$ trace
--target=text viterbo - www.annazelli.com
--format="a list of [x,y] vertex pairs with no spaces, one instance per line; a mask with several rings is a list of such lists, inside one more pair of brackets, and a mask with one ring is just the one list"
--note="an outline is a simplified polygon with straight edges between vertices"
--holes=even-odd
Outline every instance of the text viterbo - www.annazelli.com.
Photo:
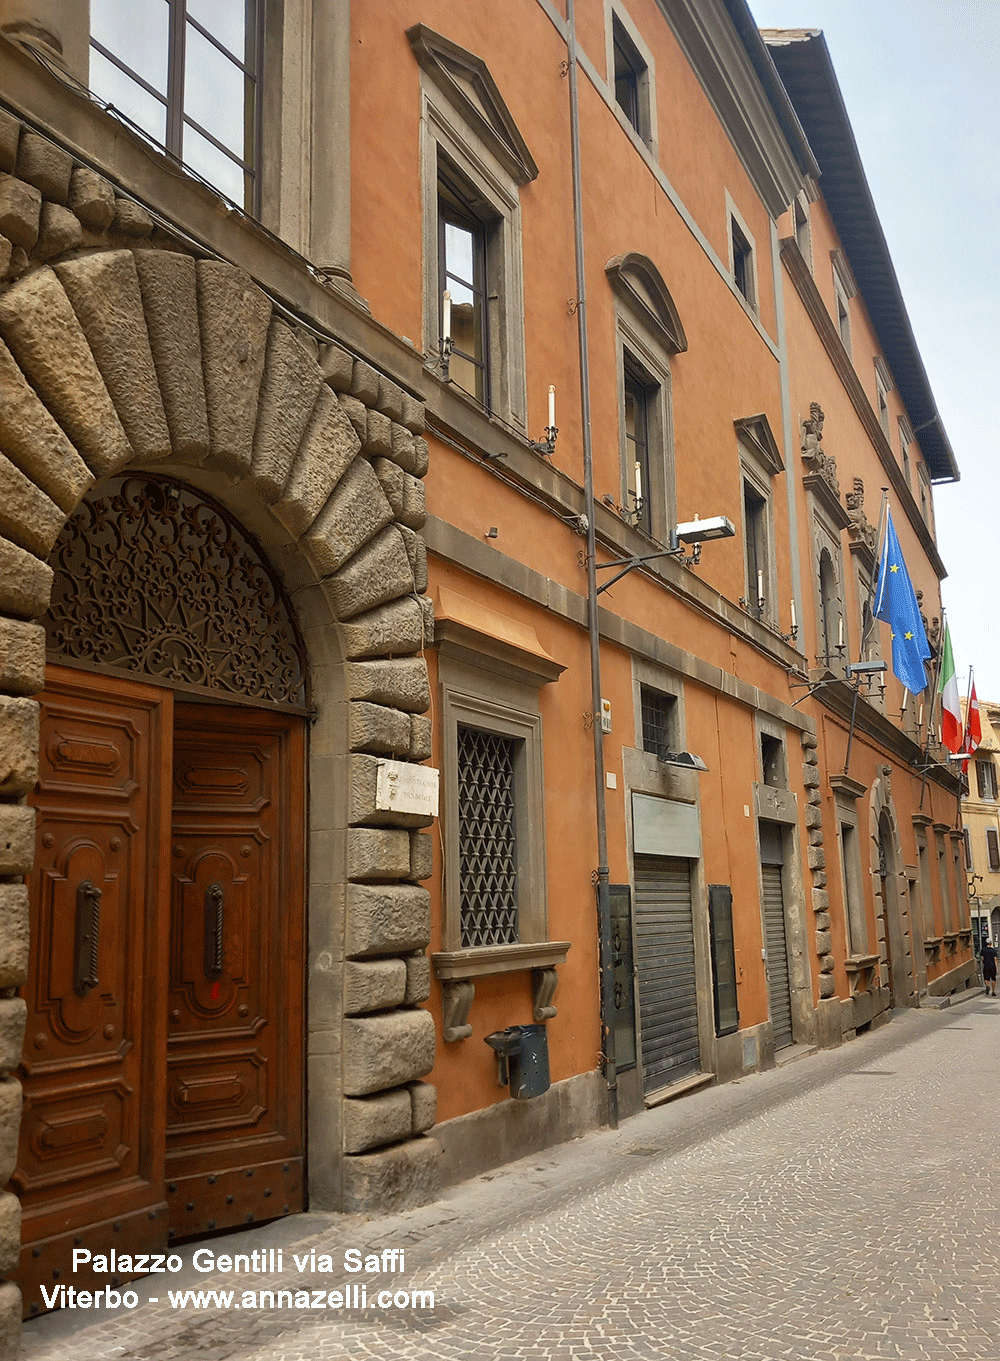
[[[231,1289],[202,1289],[165,1290],[170,1306],[175,1309],[312,1310],[429,1310],[434,1308],[434,1291],[397,1288],[369,1289],[366,1282],[347,1282],[339,1288],[307,1288],[299,1281],[294,1288]],[[92,1309],[138,1308],[139,1294],[134,1288],[121,1290],[109,1285],[95,1290],[60,1284],[40,1289],[47,1308]],[[216,1273],[280,1275],[285,1268],[282,1251],[268,1250],[230,1256],[199,1248],[191,1262],[195,1270]],[[84,1267],[97,1274],[147,1269],[150,1274],[179,1271],[183,1264],[178,1254],[140,1259],[123,1254],[93,1257],[84,1249],[74,1250],[73,1271]],[[350,1273],[394,1274],[405,1269],[403,1250],[386,1249],[380,1254],[363,1254],[359,1249],[346,1249],[341,1270]],[[290,1255],[297,1271],[323,1273],[336,1271],[331,1255],[311,1253]],[[146,1303],[161,1303],[160,1295],[147,1295]]]

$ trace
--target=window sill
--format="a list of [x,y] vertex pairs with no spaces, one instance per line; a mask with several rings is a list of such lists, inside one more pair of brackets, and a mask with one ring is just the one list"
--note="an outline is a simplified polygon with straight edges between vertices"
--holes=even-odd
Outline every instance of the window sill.
[[571,942],[538,942],[467,949],[434,953],[431,957],[435,977],[442,980],[466,979],[534,969],[548,969],[564,963],[570,947]]

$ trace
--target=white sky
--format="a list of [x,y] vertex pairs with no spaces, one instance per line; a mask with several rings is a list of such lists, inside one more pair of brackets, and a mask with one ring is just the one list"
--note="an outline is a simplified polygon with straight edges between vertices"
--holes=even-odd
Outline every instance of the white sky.
[[748,0],[759,27],[820,28],[824,33],[927,373],[962,475],[959,483],[934,488],[938,545],[949,574],[942,586],[962,695],[973,666],[978,698],[1000,700],[1000,438],[986,400],[1000,391],[1000,0]]

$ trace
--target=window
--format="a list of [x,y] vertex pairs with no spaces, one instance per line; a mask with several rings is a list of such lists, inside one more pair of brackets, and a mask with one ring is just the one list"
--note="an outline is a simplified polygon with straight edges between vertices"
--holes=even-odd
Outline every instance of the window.
[[546,652],[530,627],[443,586],[438,591],[435,632],[441,702],[443,895],[442,954],[434,959],[438,977],[449,981],[517,967],[550,967],[562,961],[569,946],[548,943],[542,724],[539,707],[540,687],[556,680],[564,668]]
[[457,731],[457,771],[462,948],[511,944],[519,941],[517,877],[518,820],[517,815],[517,768],[522,759],[523,741],[459,724]]
[[421,150],[424,239],[423,317],[424,348],[435,373],[444,329],[444,292],[451,293],[450,334],[453,348],[448,368],[449,381],[519,431],[526,431],[526,401],[521,244],[520,188],[536,178],[539,172],[484,60],[419,23],[406,31],[421,72]]
[[1000,870],[1000,837],[996,829],[988,828],[986,834],[989,869],[992,871]]
[[963,837],[965,856],[965,867],[968,872],[974,869],[970,827],[963,828]]
[[764,784],[777,788],[787,789],[787,776],[784,745],[781,739],[765,733],[760,734],[762,780]]
[[663,757],[678,750],[677,698],[642,685],[640,692],[642,735],[642,747],[644,751]]
[[670,403],[670,357],[687,349],[687,340],[672,300],[660,273],[648,257],[632,253],[615,257],[604,268],[616,298],[616,358],[618,374],[620,477],[617,501],[626,519],[660,542],[669,542],[674,523],[672,435]]
[[254,0],[233,0],[224,6],[212,0],[91,0],[90,85],[95,93],[127,116],[146,136],[247,211],[258,211],[257,161],[262,7]]
[[438,202],[438,270],[443,308],[445,291],[450,295],[450,334],[452,342],[449,369],[449,378],[485,406],[490,408],[489,361],[489,333],[487,288],[488,262],[487,245],[489,222],[478,216],[469,201],[470,196],[456,173],[443,165],[439,171]]
[[877,413],[880,425],[888,438],[889,432],[888,390],[880,374],[876,374]]
[[757,618],[763,618],[769,605],[768,505],[767,501],[747,479],[743,481],[743,495],[744,525],[747,582],[746,587],[746,597],[750,604],[750,612]]
[[731,231],[732,273],[735,287],[751,307],[756,306],[756,294],[754,274],[753,247],[734,217],[730,219]]
[[865,954],[867,949],[867,926],[861,887],[861,867],[857,828],[853,823],[841,822],[840,827],[843,876],[850,950],[854,954]]
[[912,489],[909,450],[912,440],[912,436],[906,423],[901,419],[898,424],[901,461],[903,472],[907,487]]
[[839,249],[831,252],[833,271],[835,321],[842,343],[850,356],[852,350],[850,312],[849,302],[856,294],[857,288],[845,256]]
[[658,387],[642,373],[635,358],[626,353],[624,365],[624,418],[626,501],[624,506],[635,523],[647,533],[652,533],[651,505],[650,428]]
[[793,205],[794,235],[800,253],[811,270],[812,266],[812,258],[811,235],[807,201],[804,194],[799,193],[796,197]]
[[917,477],[919,492],[919,501],[921,515],[928,527],[933,529],[931,510],[931,500],[928,476],[925,466],[921,463],[917,464]]
[[618,14],[612,16],[612,38],[615,92],[616,103],[642,140],[648,143],[650,136],[648,88],[648,66]]
[[820,591],[820,625],[821,635],[820,640],[822,659],[826,664],[830,663],[831,658],[837,655],[838,648],[843,645],[844,635],[843,616],[841,612],[837,575],[832,556],[827,549],[823,548],[820,555],[819,581]]
[[997,797],[997,781],[996,770],[991,760],[975,760],[979,799],[995,801]]

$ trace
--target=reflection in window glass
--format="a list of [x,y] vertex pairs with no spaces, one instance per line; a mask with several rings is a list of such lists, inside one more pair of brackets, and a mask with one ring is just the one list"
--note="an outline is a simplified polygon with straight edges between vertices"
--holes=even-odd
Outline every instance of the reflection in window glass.
[[442,289],[451,292],[451,329],[452,351],[449,370],[451,380],[484,404],[488,404],[486,373],[485,307],[486,241],[485,227],[471,216],[466,217],[450,194],[441,198],[439,210],[440,274]]
[[184,96],[184,115],[195,122],[242,159],[244,149],[244,72],[233,62],[189,24],[186,41]]
[[144,89],[95,49],[91,49],[90,84],[95,94],[104,102],[111,105],[160,145],[166,145],[166,105]]
[[184,131],[184,163],[233,201],[238,203],[244,200],[244,175],[243,168],[188,125]]
[[[170,10],[166,0],[91,0],[91,38],[119,59],[146,83],[165,96],[167,89]],[[93,79],[93,66],[91,84],[95,92],[101,94]]]
[[240,60],[245,60],[245,35],[252,16],[246,12],[254,7],[246,5],[246,0],[187,0],[187,14],[199,24]]

